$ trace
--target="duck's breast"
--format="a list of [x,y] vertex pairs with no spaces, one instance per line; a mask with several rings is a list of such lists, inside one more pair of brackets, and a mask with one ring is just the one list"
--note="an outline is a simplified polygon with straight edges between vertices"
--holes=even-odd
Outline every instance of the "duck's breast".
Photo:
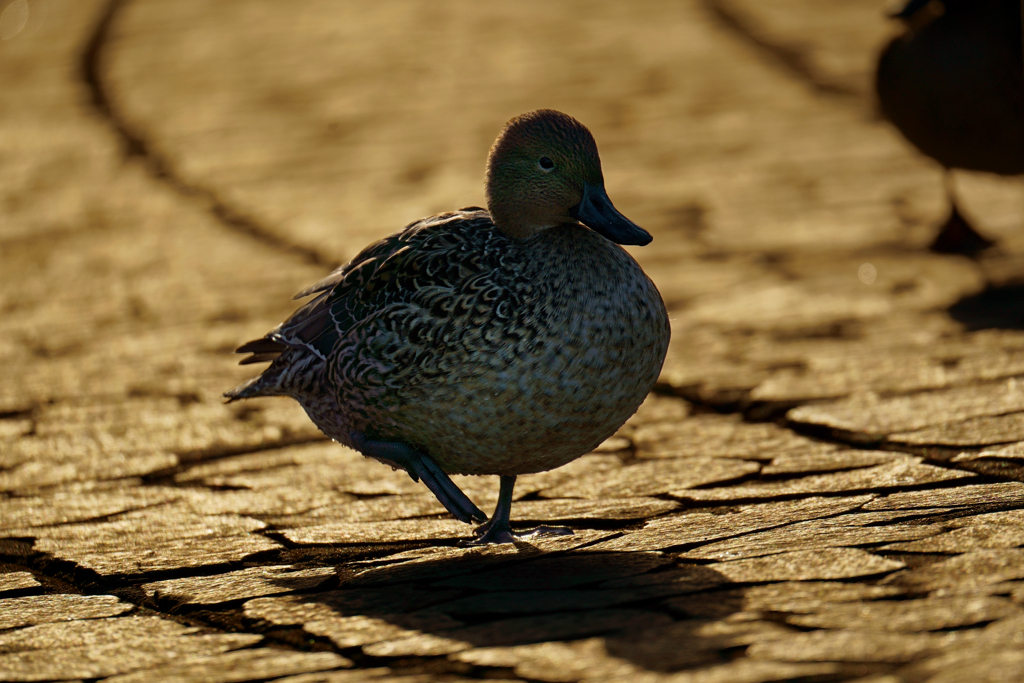
[[403,404],[394,411],[405,439],[418,441],[448,472],[517,474],[554,468],[589,451],[617,430],[641,403],[660,373],[669,338],[668,318],[659,292],[625,250],[582,226],[560,226],[524,243],[510,243],[494,270],[465,284],[458,299],[475,296],[475,304],[451,320],[457,344],[446,343],[436,359],[444,372],[403,390]]

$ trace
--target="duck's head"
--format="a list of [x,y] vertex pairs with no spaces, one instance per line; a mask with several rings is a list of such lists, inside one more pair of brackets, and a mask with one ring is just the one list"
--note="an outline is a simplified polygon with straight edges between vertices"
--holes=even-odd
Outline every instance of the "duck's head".
[[517,117],[508,122],[490,150],[487,165],[486,190],[488,208],[495,226],[511,238],[526,239],[548,228],[578,221],[617,244],[646,245],[652,241],[651,235],[618,212],[606,194],[597,147],[593,136],[585,126],[570,116],[553,110],[537,110]]

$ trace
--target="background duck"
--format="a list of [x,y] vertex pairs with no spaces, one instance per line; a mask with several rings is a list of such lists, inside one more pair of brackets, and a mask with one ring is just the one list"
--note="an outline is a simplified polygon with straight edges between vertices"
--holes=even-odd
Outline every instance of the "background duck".
[[526,533],[572,533],[567,530],[545,527],[517,534],[510,529],[509,516],[516,475],[554,469],[594,449],[634,413],[660,374],[670,335],[666,309],[657,288],[620,244],[646,245],[653,238],[618,212],[606,195],[596,143],[588,129],[569,115],[541,109],[510,120],[493,145],[487,163],[486,190],[488,209],[470,208],[422,219],[361,251],[352,261],[295,297],[317,295],[266,336],[239,347],[238,352],[253,354],[241,363],[272,362],[262,374],[224,394],[231,400],[274,395],[293,396],[325,435],[422,480],[453,515],[463,521],[485,521],[485,516],[454,484],[447,474],[498,474],[501,478],[500,498],[492,518],[476,530],[477,543],[509,542]]
[[951,207],[950,215],[930,247],[936,252],[975,255],[993,243],[970,227],[957,207],[950,169],[957,168],[1009,175],[1024,174],[1024,57],[1020,0],[911,0],[893,15],[908,23],[907,33],[892,40],[881,53],[877,69],[876,88],[881,111],[917,149],[939,162],[946,170],[946,191]]

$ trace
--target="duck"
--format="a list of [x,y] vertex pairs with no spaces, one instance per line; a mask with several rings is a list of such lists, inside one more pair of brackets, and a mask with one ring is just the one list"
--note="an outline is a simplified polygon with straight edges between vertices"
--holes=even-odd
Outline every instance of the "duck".
[[[666,307],[655,284],[622,245],[647,246],[653,237],[618,211],[607,195],[596,141],[586,126],[567,114],[545,108],[510,119],[488,153],[485,180],[486,208],[470,207],[423,218],[370,245],[324,279],[296,294],[296,299],[313,297],[264,337],[242,344],[236,352],[249,354],[240,364],[271,362],[262,373],[225,393],[228,402],[267,396],[292,396],[325,436],[424,483],[451,515],[465,523],[479,522],[467,544],[511,543],[541,536],[572,534],[569,528],[544,526],[514,532],[509,521],[517,476],[555,469],[597,448],[636,411],[658,379],[668,348],[670,328]],[[490,519],[450,479],[451,474],[499,476],[499,497]]]
[[945,189],[951,213],[930,246],[931,251],[976,256],[995,243],[973,228],[958,207],[952,169],[967,169],[1011,176],[1024,173],[1024,56],[1020,0],[910,0],[891,15],[904,21],[907,30],[884,47],[878,61],[875,81],[877,98],[882,115],[894,124],[911,145],[943,166]]

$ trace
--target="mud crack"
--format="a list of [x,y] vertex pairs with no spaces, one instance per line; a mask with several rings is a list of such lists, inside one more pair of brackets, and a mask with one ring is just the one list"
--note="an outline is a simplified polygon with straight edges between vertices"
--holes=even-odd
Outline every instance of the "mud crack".
[[289,242],[245,212],[227,202],[211,189],[183,177],[169,160],[140,132],[129,123],[123,113],[119,111],[103,77],[103,61],[105,51],[110,42],[118,16],[128,4],[128,0],[111,0],[105,7],[81,53],[79,67],[82,80],[87,87],[94,110],[112,129],[121,143],[125,159],[138,159],[152,177],[166,185],[179,195],[200,204],[225,227],[278,251],[290,254],[309,264],[331,270],[338,265],[337,259],[310,247]]

